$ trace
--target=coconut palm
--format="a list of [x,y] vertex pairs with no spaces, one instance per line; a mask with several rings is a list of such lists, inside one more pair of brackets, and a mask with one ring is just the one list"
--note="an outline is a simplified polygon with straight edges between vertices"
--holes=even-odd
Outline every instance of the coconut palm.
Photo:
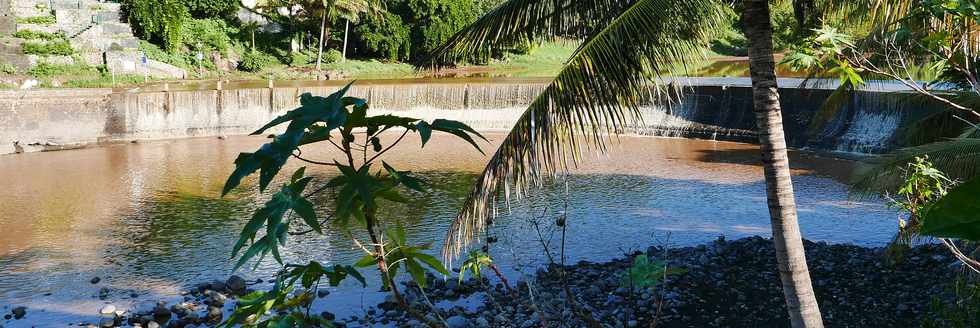
[[[325,40],[330,34],[329,28],[335,19],[340,18],[345,20],[348,25],[351,22],[358,23],[360,14],[376,12],[381,9],[381,3],[377,0],[322,0],[323,6],[323,12],[321,16],[320,35],[318,42],[317,55],[315,69],[319,72],[321,68],[323,49]],[[346,49],[346,35],[347,31],[345,27],[345,39],[344,46]]]
[[[673,93],[666,86],[672,74],[683,73],[684,67],[701,58],[715,31],[721,30],[725,15],[733,10],[739,15],[748,44],[753,97],[774,242],[789,316],[794,327],[822,327],[822,317],[812,288],[799,228],[782,121],[774,64],[769,0],[509,0],[458,33],[433,53],[424,65],[437,66],[470,58],[489,48],[505,46],[522,38],[576,35],[584,36],[584,41],[573,53],[557,76],[531,104],[516,123],[486,166],[447,233],[445,255],[448,259],[457,256],[492,222],[499,194],[507,201],[513,196],[520,197],[529,187],[539,185],[548,177],[562,172],[579,161],[584,148],[604,149],[608,136],[629,128],[640,120],[640,101],[651,96],[669,100]],[[800,19],[816,9],[815,1],[797,1],[793,3]]]

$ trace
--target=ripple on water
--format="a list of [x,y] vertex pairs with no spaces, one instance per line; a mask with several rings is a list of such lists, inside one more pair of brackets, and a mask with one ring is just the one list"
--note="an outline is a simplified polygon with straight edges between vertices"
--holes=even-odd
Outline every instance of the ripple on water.
[[[174,298],[180,290],[198,282],[223,279],[231,273],[230,249],[250,212],[266,198],[249,182],[225,199],[218,194],[238,152],[252,150],[265,139],[238,137],[225,140],[193,139],[3,157],[0,161],[0,184],[8,191],[0,196],[0,305],[23,304],[44,313],[29,312],[31,318],[59,324],[93,317],[103,303],[97,297],[99,288],[111,287],[110,300],[120,308],[149,300]],[[541,234],[556,244],[559,233],[550,223],[562,212],[568,213],[567,256],[569,261],[610,259],[630,250],[667,242],[674,246],[700,243],[723,234],[730,238],[769,234],[769,220],[765,200],[765,188],[755,146],[735,143],[659,138],[625,137],[606,156],[590,157],[569,178],[530,191],[524,200],[499,209],[503,215],[489,231],[501,241],[495,246],[497,261],[508,274],[518,274],[544,262],[537,231],[529,218],[542,218]],[[849,162],[805,154],[792,154],[801,227],[806,238],[876,246],[890,239],[894,230],[893,211],[876,200],[851,201],[839,180],[850,172]],[[435,136],[422,152],[414,140],[386,159],[398,168],[415,171],[435,186],[430,192],[415,194],[417,200],[408,204],[392,204],[380,214],[389,221],[403,224],[414,241],[434,241],[433,249],[439,250],[445,231],[486,159],[455,140]],[[329,263],[351,263],[362,255],[333,224],[323,236],[307,235],[293,239],[281,253],[287,261],[317,260]],[[377,299],[374,287],[362,289],[349,284],[335,290],[331,310],[353,312]],[[277,267],[268,261],[243,274],[249,278],[267,278]],[[337,155],[329,150],[312,149],[303,153],[322,160]],[[317,200],[319,210],[328,212],[332,201],[327,197]],[[322,181],[333,173],[315,168],[309,172]],[[483,147],[492,149],[503,136],[490,134],[493,144]],[[99,284],[88,283],[95,276],[103,278]],[[293,162],[283,172],[297,168]]]

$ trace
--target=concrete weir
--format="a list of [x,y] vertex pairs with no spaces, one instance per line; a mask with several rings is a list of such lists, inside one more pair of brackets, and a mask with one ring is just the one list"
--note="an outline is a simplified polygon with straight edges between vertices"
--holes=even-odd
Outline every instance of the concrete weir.
[[[93,145],[142,140],[245,134],[298,105],[300,94],[328,95],[345,84],[337,81],[280,81],[212,82],[156,84],[133,89],[0,90],[0,154],[77,148]],[[548,80],[499,78],[487,79],[464,79],[370,80],[357,82],[348,94],[368,99],[375,113],[389,113],[426,119],[441,118],[460,120],[482,130],[508,129],[547,84]],[[895,131],[919,108],[877,91],[863,91],[852,94],[841,110],[835,111],[816,128],[811,124],[818,111],[831,92],[828,88],[799,88],[800,80],[780,80],[787,137],[791,147],[836,151],[870,153],[886,151],[895,147]],[[650,97],[643,101],[643,123],[630,129],[631,133],[751,142],[755,140],[750,88],[746,78],[684,78],[673,82],[681,88],[679,101],[667,102]]]

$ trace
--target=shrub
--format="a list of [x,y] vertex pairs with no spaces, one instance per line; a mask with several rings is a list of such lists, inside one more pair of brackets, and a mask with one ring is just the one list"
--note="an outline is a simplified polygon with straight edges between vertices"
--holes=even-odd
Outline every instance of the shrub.
[[19,30],[12,34],[13,37],[22,39],[31,40],[47,40],[64,39],[64,35],[60,33],[50,33],[41,31],[25,30]]
[[367,17],[355,30],[355,42],[369,55],[375,55],[385,59],[393,59],[404,60],[424,57],[428,52],[439,46],[455,33],[481,15],[480,8],[496,4],[494,1],[485,1],[489,4],[479,6],[474,2],[479,0],[394,0],[386,2],[389,13],[377,18]]
[[237,0],[183,0],[182,2],[189,12],[192,17],[201,19],[208,18],[219,18],[234,14],[238,7],[239,3]]
[[364,55],[385,60],[405,60],[409,59],[410,53],[410,28],[404,24],[400,16],[394,14],[386,11],[381,17],[375,17],[368,14],[364,21],[353,29],[354,34],[353,42],[360,45],[360,48],[364,50]]
[[15,21],[19,24],[26,24],[47,25],[51,25],[56,23],[56,17],[51,15],[45,16],[18,17]]
[[249,72],[257,72],[276,63],[276,59],[271,55],[254,50],[243,53],[237,68],[242,71]]
[[[238,29],[227,24],[224,20],[218,19],[190,19],[185,21],[182,27],[183,31],[183,35],[193,36],[193,39],[184,40],[184,44],[191,50],[199,50],[208,53],[212,51],[216,51],[225,54],[232,45],[231,35],[238,33]],[[199,43],[201,48],[197,49]]]
[[41,56],[54,55],[59,55],[68,56],[74,54],[74,51],[71,46],[70,43],[64,40],[57,41],[51,41],[46,43],[26,42],[21,45],[23,54],[43,55]]
[[144,40],[140,40],[140,50],[143,51],[147,58],[179,67],[187,69],[193,66],[193,57],[185,53],[169,53],[162,49],[156,45]]
[[129,22],[140,37],[146,40],[159,42],[168,52],[175,52],[182,43],[184,22],[190,17],[188,10],[179,0],[124,0],[123,7]]
[[287,59],[290,66],[301,66],[305,65],[310,64],[313,60],[312,56],[305,52],[292,52]]
[[[238,306],[223,324],[228,327],[240,324],[259,326],[333,326],[321,316],[307,316],[321,282],[335,287],[348,277],[353,277],[366,287],[366,282],[356,267],[376,267],[382,282],[382,290],[390,290],[397,304],[414,317],[428,321],[399,292],[398,273],[407,274],[421,289],[427,285],[426,271],[430,271],[449,276],[449,272],[439,259],[427,253],[430,244],[408,244],[405,229],[378,212],[390,206],[388,201],[413,204],[413,198],[428,192],[428,185],[409,171],[399,171],[379,157],[397,145],[403,138],[390,140],[380,132],[395,128],[419,134],[423,146],[435,130],[457,136],[479,149],[476,138],[487,139],[462,122],[440,119],[429,121],[391,115],[368,116],[369,108],[367,100],[346,96],[350,84],[328,97],[317,97],[306,93],[300,96],[301,107],[285,113],[259,129],[255,134],[263,134],[270,129],[288,122],[283,132],[254,152],[240,154],[235,161],[235,168],[222,189],[222,197],[240,186],[244,178],[258,173],[259,191],[278,190],[254,214],[242,230],[232,252],[236,270],[250,261],[257,260],[257,265],[269,254],[282,267],[269,291],[256,291],[241,298]],[[287,245],[287,236],[297,229],[322,235],[333,226],[357,243],[352,233],[366,233],[371,241],[362,258],[352,265],[325,266],[315,261],[297,264],[285,262],[280,255],[279,247]],[[303,161],[297,153],[301,145],[311,147],[328,140],[338,146],[349,160],[347,164],[323,163],[337,169],[337,174],[328,180],[306,175],[306,166],[294,171],[287,183],[280,186],[273,182],[292,155]],[[333,196],[335,206],[326,209],[310,201],[315,196]],[[360,155],[361,150],[353,147],[363,147],[363,161],[357,163],[352,159]]]
[[327,64],[340,62],[343,58],[343,54],[341,51],[334,49],[326,49],[323,54],[322,61],[323,64]]

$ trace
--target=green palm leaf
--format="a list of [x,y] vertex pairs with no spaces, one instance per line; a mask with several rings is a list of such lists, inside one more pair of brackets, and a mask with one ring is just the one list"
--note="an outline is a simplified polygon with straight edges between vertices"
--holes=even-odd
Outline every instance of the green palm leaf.
[[537,38],[564,35],[590,35],[595,30],[606,26],[634,1],[630,0],[511,0],[503,3],[456,34],[435,50],[423,61],[424,65],[439,66],[457,62],[485,52],[489,47],[494,49],[510,45],[514,42],[528,37]]
[[[512,193],[518,198],[529,186],[541,184],[543,176],[556,174],[577,163],[582,149],[594,148],[601,151],[608,135],[617,133],[640,121],[640,101],[651,97],[651,87],[659,87],[659,79],[693,59],[700,58],[712,35],[723,22],[725,6],[717,1],[661,0],[639,0],[626,7],[620,14],[589,38],[576,50],[555,79],[529,107],[520,118],[488,163],[448,232],[444,254],[448,259],[457,256],[475,236],[480,235],[494,212],[496,202],[501,192],[508,201]],[[494,40],[518,33],[512,23],[530,29],[538,28],[538,23],[519,23],[544,14],[538,11],[522,14],[511,11],[515,6],[531,3],[524,0],[511,0],[457,35],[440,55],[460,56],[480,50],[473,46],[485,40]]]
[[945,173],[951,179],[965,181],[980,175],[980,149],[980,138],[957,138],[939,142],[902,149],[869,161],[859,168],[855,177],[853,189],[860,192],[878,193],[896,190],[901,183],[905,167],[917,157],[927,156],[937,169]]

